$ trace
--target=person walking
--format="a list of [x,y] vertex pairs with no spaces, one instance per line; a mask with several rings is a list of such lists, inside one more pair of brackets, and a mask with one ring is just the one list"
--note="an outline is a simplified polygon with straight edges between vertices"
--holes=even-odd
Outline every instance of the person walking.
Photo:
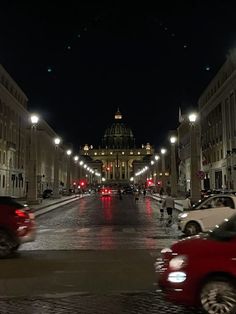
[[139,200],[139,191],[137,188],[134,192],[134,198],[135,202]]
[[172,221],[172,216],[174,205],[174,199],[171,195],[170,192],[168,192],[167,197],[164,199],[163,204],[163,209],[164,207],[167,211],[168,216],[168,220],[167,225],[171,225]]
[[145,199],[146,193],[146,189],[144,187],[143,192],[143,196]]

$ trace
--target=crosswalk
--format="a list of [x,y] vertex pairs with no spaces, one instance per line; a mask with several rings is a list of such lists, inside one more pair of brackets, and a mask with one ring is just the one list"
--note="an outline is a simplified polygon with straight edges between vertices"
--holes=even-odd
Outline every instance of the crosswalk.
[[93,250],[116,249],[144,249],[159,250],[170,245],[178,239],[178,235],[171,229],[167,231],[161,227],[151,227],[143,228],[145,227],[110,226],[102,226],[70,228],[60,228],[39,226],[37,233],[37,237],[35,242],[29,243],[22,246],[22,250],[57,250],[80,249]]

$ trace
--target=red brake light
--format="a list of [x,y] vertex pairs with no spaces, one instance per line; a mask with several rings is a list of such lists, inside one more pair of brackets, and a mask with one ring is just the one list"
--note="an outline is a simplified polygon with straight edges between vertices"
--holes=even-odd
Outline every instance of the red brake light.
[[20,218],[25,218],[25,219],[29,218],[28,214],[24,211],[20,209],[16,209],[15,212],[16,215]]

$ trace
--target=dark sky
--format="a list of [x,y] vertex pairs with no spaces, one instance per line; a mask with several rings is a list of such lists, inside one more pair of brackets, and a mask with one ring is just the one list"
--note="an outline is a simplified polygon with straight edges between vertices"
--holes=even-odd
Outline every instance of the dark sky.
[[139,5],[121,5],[121,2],[109,1],[109,5],[99,1],[65,1],[61,4],[57,1],[7,1],[1,2],[0,17],[0,62],[20,86],[29,98],[29,110],[38,112],[67,143],[73,143],[75,149],[86,143],[98,146],[106,128],[112,123],[115,110],[119,107],[126,123],[132,128],[137,144],[149,142],[158,148],[166,142],[168,130],[177,128],[178,122],[178,106],[185,110],[197,107],[198,97],[223,63],[229,50],[236,47],[236,20],[235,16],[236,4],[232,1],[222,0],[206,1],[180,1],[154,1],[155,5],[148,5],[148,1],[144,1]]

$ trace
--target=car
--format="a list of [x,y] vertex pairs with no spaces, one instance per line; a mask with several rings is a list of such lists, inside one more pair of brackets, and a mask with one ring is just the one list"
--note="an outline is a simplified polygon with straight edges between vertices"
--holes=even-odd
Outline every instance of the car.
[[122,191],[123,194],[133,194],[133,188],[129,186],[125,186]]
[[24,243],[34,241],[36,236],[36,228],[35,219],[34,215],[32,211],[28,206],[21,203],[14,198],[9,196],[0,196],[0,258],[8,257],[10,255],[19,248],[20,245]]
[[46,189],[44,190],[42,195],[43,199],[50,198],[53,194],[53,190],[51,189]]
[[159,286],[163,293],[165,299],[176,304],[181,304],[185,306],[200,307],[207,314],[220,313],[231,314],[236,313],[236,258],[235,254],[236,250],[236,215],[232,215],[230,219],[225,219],[221,225],[217,225],[213,230],[207,233],[185,238],[174,243],[170,247],[162,250],[154,265]]
[[101,189],[101,193],[102,197],[107,196],[111,196],[111,192],[112,193],[110,188],[106,187]]
[[206,232],[211,229],[217,224],[219,224],[225,219],[223,218],[228,218],[236,212],[236,196],[228,194],[217,194],[212,196],[205,198],[198,203],[193,206],[191,210],[185,211],[178,215],[178,228],[182,231],[184,235],[188,236],[195,235],[201,232]]

